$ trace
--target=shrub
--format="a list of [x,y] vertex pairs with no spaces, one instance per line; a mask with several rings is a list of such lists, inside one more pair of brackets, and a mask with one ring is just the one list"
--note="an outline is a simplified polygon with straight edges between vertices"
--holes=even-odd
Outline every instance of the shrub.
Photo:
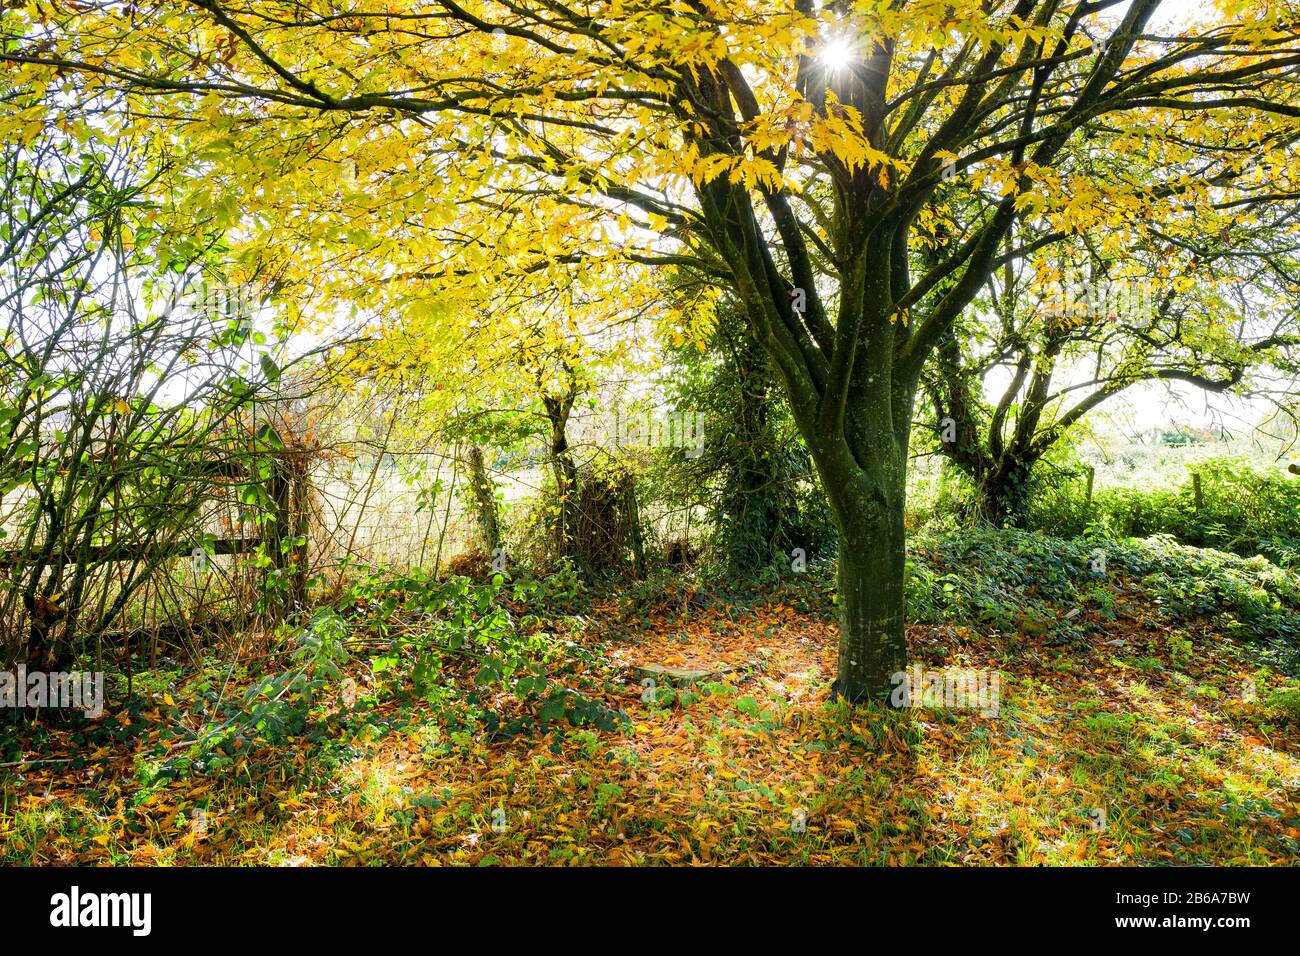
[[1293,566],[1300,548],[1300,481],[1279,470],[1260,469],[1243,459],[1215,458],[1196,463],[1194,472],[1201,480],[1201,506],[1197,508],[1192,476],[1175,488],[1103,488],[1097,490],[1090,506],[1086,501],[1080,481],[1042,487],[1030,504],[1028,527],[1063,537],[1080,537],[1091,527],[1122,537],[1171,536],[1182,542],[1240,554],[1266,554],[1282,565]]
[[[1063,638],[1080,636],[1086,629],[1082,613],[1067,621],[1060,608],[1088,609],[1103,619],[1114,616],[1112,590],[1117,579],[1144,591],[1168,622],[1205,619],[1234,636],[1271,645],[1289,668],[1296,665],[1300,643],[1300,575],[1259,556],[1248,558],[1207,548],[1191,547],[1164,535],[1140,539],[1107,536],[1095,528],[1088,538],[1066,539],[1018,530],[973,529],[916,541],[909,563],[908,599],[910,620],[928,624],[967,624],[1004,632],[1041,630]],[[1099,550],[1105,556],[1106,576],[1091,571],[1091,561]]]
[[1274,691],[1265,701],[1266,709],[1279,721],[1292,724],[1300,724],[1300,687],[1291,686]]

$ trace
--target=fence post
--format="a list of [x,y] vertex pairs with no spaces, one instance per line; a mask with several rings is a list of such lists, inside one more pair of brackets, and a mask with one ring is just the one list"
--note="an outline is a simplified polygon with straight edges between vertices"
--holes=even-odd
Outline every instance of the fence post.
[[306,464],[298,460],[292,451],[283,450],[270,454],[271,467],[267,487],[268,496],[272,504],[271,518],[263,537],[268,554],[286,589],[283,602],[285,610],[300,606],[305,598],[306,582],[306,547],[289,543],[307,531],[307,516],[298,514],[295,505],[304,496],[305,488],[301,486],[304,476],[299,474]]
[[1095,476],[1095,466],[1088,465],[1087,472],[1086,494],[1085,499],[1086,507],[1090,508],[1093,495],[1094,482]]
[[646,562],[644,540],[638,498],[636,492],[636,483],[634,476],[629,479],[627,487],[627,517],[630,522],[630,538],[636,574],[640,577],[644,578],[646,574]]
[[1202,493],[1201,475],[1194,472],[1192,478],[1193,487],[1194,507],[1197,512],[1201,511],[1203,502]]

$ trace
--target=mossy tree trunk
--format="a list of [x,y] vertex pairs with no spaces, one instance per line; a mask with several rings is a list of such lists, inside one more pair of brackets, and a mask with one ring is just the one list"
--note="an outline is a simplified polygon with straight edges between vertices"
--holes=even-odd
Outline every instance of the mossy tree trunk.
[[493,483],[488,473],[482,448],[472,444],[467,451],[468,473],[468,490],[481,545],[490,556],[501,545],[501,531],[496,498]]

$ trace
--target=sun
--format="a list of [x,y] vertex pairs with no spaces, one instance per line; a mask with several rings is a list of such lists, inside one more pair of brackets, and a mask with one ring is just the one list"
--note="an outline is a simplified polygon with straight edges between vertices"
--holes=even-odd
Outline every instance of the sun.
[[843,38],[837,38],[829,41],[821,51],[820,58],[827,68],[834,71],[842,69],[853,60],[853,49],[849,41]]

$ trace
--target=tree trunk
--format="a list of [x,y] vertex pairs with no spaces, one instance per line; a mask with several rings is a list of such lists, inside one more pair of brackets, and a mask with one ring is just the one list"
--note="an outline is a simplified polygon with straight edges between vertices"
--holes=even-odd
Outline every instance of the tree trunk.
[[276,577],[271,610],[275,616],[280,617],[292,610],[298,610],[306,606],[308,545],[307,541],[310,530],[310,496],[307,484],[307,466],[304,455],[295,451],[282,451],[271,455],[271,474],[267,482],[267,494],[273,506],[273,513],[263,527],[263,542]]
[[577,470],[567,439],[567,422],[576,394],[571,391],[561,398],[543,397],[543,404],[551,427],[550,454],[556,489],[558,513],[556,518],[560,552],[580,562],[576,547]]
[[484,550],[490,555],[500,546],[501,536],[495,496],[491,479],[487,472],[482,448],[473,444],[468,451],[469,478],[468,482],[471,502],[474,510],[476,523]]
[[853,520],[857,531],[841,529],[839,581],[840,619],[840,659],[836,671],[835,692],[853,705],[860,701],[888,702],[894,686],[891,677],[907,667],[907,644],[905,628],[906,594],[905,582],[906,544],[901,506],[860,506]]
[[907,669],[905,564],[906,560],[905,502],[907,463],[907,424],[891,435],[884,431],[868,443],[874,452],[866,468],[859,464],[839,465],[814,453],[839,529],[838,597],[840,616],[840,644],[834,693],[852,703],[869,702],[888,705],[895,685],[892,676]]
[[729,568],[743,575],[770,564],[776,554],[787,552],[792,545],[808,548],[809,542],[789,540],[789,517],[797,510],[792,489],[794,475],[789,451],[780,446],[770,414],[774,397],[770,393],[774,378],[767,355],[750,327],[735,328],[732,313],[723,313],[728,325],[720,328],[718,339],[724,359],[714,371],[707,393],[716,404],[710,409],[720,422],[719,434],[710,437],[709,473],[720,473],[721,482],[710,509]]
[[626,514],[629,525],[629,539],[632,551],[635,571],[638,576],[644,578],[647,572],[644,537],[636,488],[635,478],[633,476],[626,485],[627,492]]
[[838,671],[833,690],[853,704],[862,701],[887,702],[894,688],[893,675],[906,669],[907,653],[905,630],[905,540],[902,516],[878,512],[868,516],[869,533],[855,540],[842,536],[838,572],[838,592],[841,620]]
[[981,512],[995,528],[1023,528],[1027,523],[1029,499],[1029,482],[1034,462],[1015,459],[1004,459],[982,482],[977,483]]

